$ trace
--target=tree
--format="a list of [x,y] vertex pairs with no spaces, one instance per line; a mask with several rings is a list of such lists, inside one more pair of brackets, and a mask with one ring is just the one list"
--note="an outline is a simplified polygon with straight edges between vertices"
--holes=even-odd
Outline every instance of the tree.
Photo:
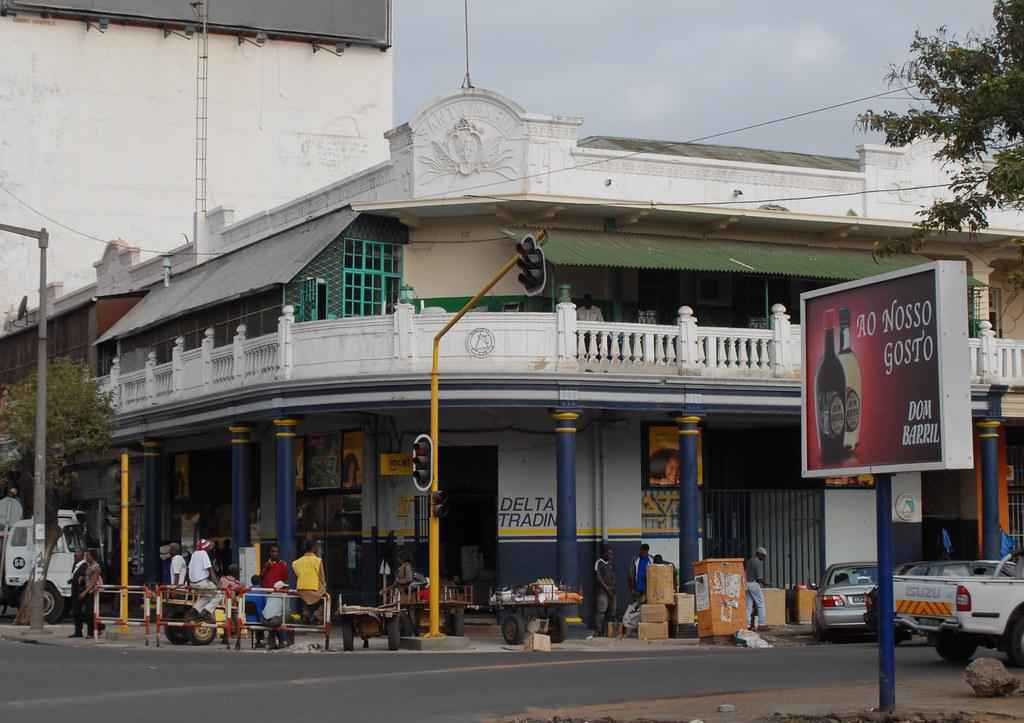
[[[57,510],[68,502],[74,475],[71,466],[77,460],[101,455],[109,451],[114,418],[110,394],[99,390],[86,364],[63,358],[51,361],[48,368],[47,393],[46,503],[45,518],[47,529],[44,569],[48,569],[50,557],[57,540]],[[34,471],[36,404],[36,376],[34,372],[9,389],[6,403],[0,410],[0,425],[15,444],[16,454],[10,459],[0,463],[0,475],[18,466],[26,490],[30,489]],[[18,623],[27,623],[28,599],[27,595],[19,607]],[[32,496],[25,494],[26,501]]]
[[[937,201],[919,213],[918,231],[910,239],[889,241],[878,249],[884,253],[909,252],[921,247],[930,233],[957,230],[980,231],[988,226],[987,213],[997,208],[1024,211],[1024,0],[996,0],[993,11],[994,27],[991,36],[971,36],[960,42],[943,27],[930,36],[917,32],[911,45],[912,60],[901,67],[893,66],[888,77],[891,85],[914,91],[928,104],[926,109],[912,109],[904,113],[868,111],[859,117],[859,125],[866,130],[881,131],[889,146],[902,146],[918,140],[929,140],[940,146],[934,157],[950,171],[952,198]],[[1016,288],[1024,287],[1024,268],[1010,272],[1010,283]],[[1024,266],[1024,240],[1016,242]]]

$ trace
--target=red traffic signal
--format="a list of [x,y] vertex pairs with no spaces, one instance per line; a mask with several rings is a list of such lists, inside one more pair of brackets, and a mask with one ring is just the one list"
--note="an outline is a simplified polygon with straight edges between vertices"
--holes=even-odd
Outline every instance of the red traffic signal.
[[427,435],[420,435],[414,440],[412,457],[413,465],[412,479],[415,486],[421,492],[429,491],[432,484],[433,452],[433,440]]

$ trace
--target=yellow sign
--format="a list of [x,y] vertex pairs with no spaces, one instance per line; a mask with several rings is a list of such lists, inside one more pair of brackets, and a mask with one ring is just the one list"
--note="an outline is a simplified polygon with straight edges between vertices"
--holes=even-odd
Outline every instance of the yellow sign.
[[411,455],[406,453],[381,453],[379,463],[380,473],[384,476],[398,476],[407,475],[411,476],[413,472],[413,468]]

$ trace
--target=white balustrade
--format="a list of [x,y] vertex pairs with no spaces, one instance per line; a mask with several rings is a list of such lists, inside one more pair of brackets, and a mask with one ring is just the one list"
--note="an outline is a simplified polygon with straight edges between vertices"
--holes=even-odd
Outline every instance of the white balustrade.
[[[800,327],[791,323],[783,305],[773,306],[770,329],[701,327],[691,307],[681,306],[676,325],[578,321],[575,305],[564,301],[554,313],[470,313],[442,340],[441,357],[446,372],[550,374],[604,371],[622,374],[673,375],[797,381],[800,370]],[[143,369],[123,374],[117,359],[101,384],[119,411],[126,412],[228,390],[248,386],[395,374],[427,374],[430,370],[433,338],[452,316],[438,310],[417,313],[411,305],[399,304],[394,315],[295,323],[293,308],[285,306],[276,331],[250,340],[240,325],[230,343],[216,348],[213,329],[207,329],[199,347],[185,351],[183,338],[176,340],[169,363],[157,365],[154,353],[149,354]],[[969,340],[970,376],[975,383],[1024,384],[1024,341],[998,339],[988,322],[981,322],[979,337]]]

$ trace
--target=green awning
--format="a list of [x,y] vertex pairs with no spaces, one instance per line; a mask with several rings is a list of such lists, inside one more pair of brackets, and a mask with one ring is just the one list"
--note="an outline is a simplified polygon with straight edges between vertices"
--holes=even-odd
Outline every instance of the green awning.
[[544,248],[547,259],[556,265],[749,273],[838,280],[853,280],[929,262],[926,257],[910,254],[875,258],[869,251],[721,240],[695,240],[645,234],[581,231],[555,229],[548,230]]

